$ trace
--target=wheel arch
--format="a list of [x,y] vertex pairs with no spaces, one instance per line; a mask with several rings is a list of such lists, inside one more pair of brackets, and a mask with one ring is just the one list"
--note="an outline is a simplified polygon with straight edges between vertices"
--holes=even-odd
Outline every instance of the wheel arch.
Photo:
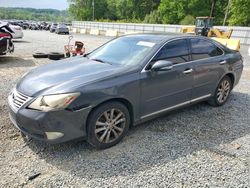
[[234,86],[235,82],[235,75],[232,73],[228,73],[224,75],[223,78],[226,76],[227,76],[231,79],[232,83],[232,86]]
[[91,113],[96,109],[102,105],[110,102],[119,102],[123,104],[128,110],[130,117],[130,127],[133,124],[134,120],[134,109],[132,103],[128,100],[124,98],[111,98],[113,99],[109,99],[102,102],[92,108],[88,115],[87,119],[86,123],[87,121],[87,125],[88,124]]

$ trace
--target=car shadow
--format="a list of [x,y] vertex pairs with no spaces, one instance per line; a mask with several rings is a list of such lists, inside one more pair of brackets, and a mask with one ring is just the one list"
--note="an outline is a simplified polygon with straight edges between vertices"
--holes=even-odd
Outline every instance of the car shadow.
[[33,60],[31,59],[26,59],[18,57],[10,56],[0,56],[0,68],[4,68],[19,67],[30,67],[35,66],[35,64]]
[[250,111],[249,107],[250,103],[250,95],[238,92],[233,92],[228,101],[224,106],[216,108],[211,107],[206,103],[202,103],[167,114],[143,124],[132,128],[120,144],[105,150],[95,150],[85,142],[73,142],[56,145],[50,145],[31,140],[27,144],[37,155],[39,158],[43,159],[48,163],[62,170],[75,175],[83,179],[89,180],[95,178],[104,178],[118,176],[125,176],[129,174],[134,174],[147,169],[153,169],[155,167],[165,165],[170,162],[189,155],[195,155],[200,151],[204,150],[220,156],[235,157],[234,153],[230,152],[222,146],[226,144],[230,144],[237,139],[250,133],[250,128],[249,124],[250,118]]

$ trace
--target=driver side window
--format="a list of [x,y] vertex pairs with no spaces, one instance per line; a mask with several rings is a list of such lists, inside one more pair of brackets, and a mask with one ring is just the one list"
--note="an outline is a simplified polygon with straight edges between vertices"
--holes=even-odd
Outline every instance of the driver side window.
[[183,63],[189,61],[189,54],[187,40],[185,39],[180,39],[173,41],[166,44],[158,53],[154,58],[153,60],[154,62],[160,60],[167,60],[172,62],[175,64]]

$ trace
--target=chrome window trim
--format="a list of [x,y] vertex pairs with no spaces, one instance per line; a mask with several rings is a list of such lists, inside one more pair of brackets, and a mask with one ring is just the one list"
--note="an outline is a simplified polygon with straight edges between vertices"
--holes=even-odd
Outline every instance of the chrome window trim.
[[[212,41],[208,40],[209,39],[204,38],[189,36],[187,38],[181,37],[172,39],[164,43],[155,53],[146,64],[141,71],[141,73],[148,72],[150,72],[150,70],[146,70],[146,68],[148,65],[158,53],[164,46],[170,42],[172,42],[176,40],[185,39],[190,39],[188,40],[194,39],[198,39],[196,38],[200,39],[205,40],[213,44],[221,50],[222,50],[223,54],[218,56],[211,57],[195,60],[188,61],[183,63],[178,64],[174,64],[173,67],[180,65],[183,65],[184,64],[196,62],[202,60],[206,60],[211,58],[224,56],[225,54],[224,50],[222,48]],[[191,50],[193,49],[189,49],[189,52],[192,57],[192,52]]]
[[208,98],[212,96],[211,94],[208,94],[203,96],[187,101],[173,106],[160,110],[159,110],[155,112],[142,116],[141,119],[144,119],[149,117],[155,115],[165,112],[175,109],[182,106],[196,102],[201,100],[204,99]]

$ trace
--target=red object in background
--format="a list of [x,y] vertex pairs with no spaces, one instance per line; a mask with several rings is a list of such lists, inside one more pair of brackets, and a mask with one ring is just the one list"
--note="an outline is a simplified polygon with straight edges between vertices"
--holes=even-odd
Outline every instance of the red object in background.
[[0,33],[0,37],[11,37],[11,35],[7,33]]
[[75,45],[66,45],[64,46],[65,52],[67,57],[79,55],[83,55],[85,52],[84,43],[80,42],[81,41],[77,41],[76,40]]

